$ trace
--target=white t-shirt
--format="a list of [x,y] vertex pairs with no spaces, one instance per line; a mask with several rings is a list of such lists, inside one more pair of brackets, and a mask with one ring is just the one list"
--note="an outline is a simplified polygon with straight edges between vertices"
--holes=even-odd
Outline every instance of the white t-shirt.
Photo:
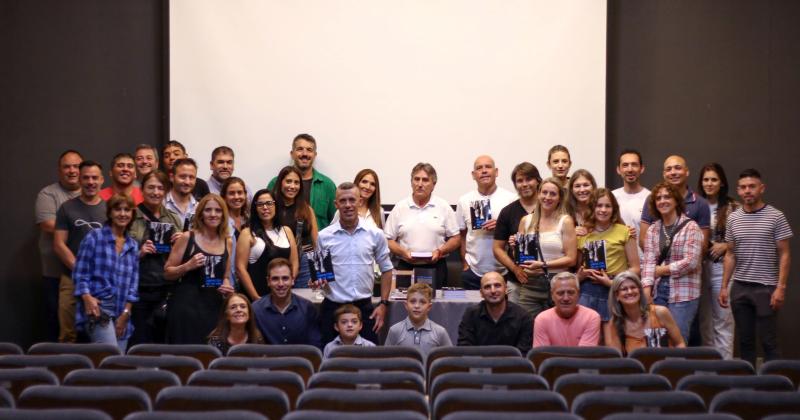
[[[507,270],[502,264],[498,263],[494,257],[492,249],[494,232],[481,229],[473,229],[472,217],[470,209],[478,203],[484,204],[481,209],[484,214],[485,220],[496,220],[501,210],[506,206],[517,199],[517,195],[498,186],[491,195],[482,195],[476,190],[471,191],[459,198],[456,210],[458,226],[461,231],[466,230],[466,253],[465,258],[467,263],[474,274],[481,276],[494,270],[504,275]],[[488,208],[485,204],[488,200]]]
[[[620,207],[620,215],[625,225],[635,227],[637,239],[640,237],[640,223],[644,204],[650,194],[650,190],[646,188],[642,188],[638,193],[632,194],[626,193],[622,187],[612,191]],[[643,251],[639,248],[639,253],[640,261],[643,261]]]

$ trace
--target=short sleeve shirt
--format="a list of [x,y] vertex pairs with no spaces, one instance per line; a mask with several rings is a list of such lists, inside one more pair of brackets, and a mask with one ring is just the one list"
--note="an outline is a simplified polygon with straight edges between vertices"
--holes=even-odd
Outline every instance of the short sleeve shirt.
[[455,212],[446,201],[433,195],[423,207],[418,207],[411,197],[402,200],[395,205],[388,218],[384,229],[387,239],[395,240],[402,246],[412,252],[431,252],[445,243],[446,239],[460,234]]
[[471,210],[477,203],[483,204],[488,203],[486,218],[487,220],[496,219],[500,211],[516,199],[516,195],[498,186],[491,195],[482,195],[476,190],[463,195],[458,201],[456,211],[458,225],[460,230],[466,230],[466,261],[473,273],[479,276],[495,270],[503,275],[507,269],[496,261],[492,250],[494,235],[492,231],[480,229],[473,229]]
[[[72,191],[64,189],[60,183],[56,182],[45,187],[38,193],[35,205],[35,223],[39,224],[46,221],[51,220],[55,221],[57,211],[62,204],[68,200],[77,197],[80,193],[80,189]],[[53,250],[53,234],[48,232],[40,231],[39,244],[43,276],[48,277],[56,277],[60,276],[62,268],[59,260]]]
[[[76,257],[80,247],[80,243],[88,233],[95,229],[102,228],[106,220],[106,204],[104,200],[95,205],[89,205],[83,202],[79,196],[63,203],[57,212],[56,217],[56,230],[63,230],[67,231],[67,246]],[[62,268],[66,272],[66,269]]]
[[776,242],[791,238],[793,233],[784,213],[769,205],[753,212],[745,212],[742,207],[731,213],[727,220],[725,242],[734,242],[735,268],[732,277],[734,281],[750,282],[773,286],[778,284],[779,266],[779,259]]

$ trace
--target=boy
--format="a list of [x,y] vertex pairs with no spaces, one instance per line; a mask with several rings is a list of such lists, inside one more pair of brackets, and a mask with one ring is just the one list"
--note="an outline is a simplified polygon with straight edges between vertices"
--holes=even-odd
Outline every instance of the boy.
[[407,299],[405,304],[408,316],[405,320],[397,323],[390,328],[385,344],[387,346],[395,345],[416,347],[426,356],[432,348],[442,346],[452,346],[451,339],[444,327],[428,319],[428,315],[432,306],[433,290],[429,285],[421,283],[415,283],[407,290]]
[[334,314],[335,323],[333,328],[340,334],[325,346],[323,353],[325,359],[329,358],[330,354],[334,348],[343,345],[353,345],[365,347],[375,347],[375,344],[368,340],[362,338],[359,334],[362,328],[361,310],[351,304],[346,304],[337,309]]

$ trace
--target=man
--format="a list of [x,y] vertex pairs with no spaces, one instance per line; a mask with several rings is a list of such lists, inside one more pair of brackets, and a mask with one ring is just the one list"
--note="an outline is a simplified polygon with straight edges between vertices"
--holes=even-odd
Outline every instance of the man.
[[75,320],[75,310],[76,302],[73,294],[75,286],[71,276],[79,249],[81,240],[93,229],[101,228],[106,220],[106,203],[99,195],[99,191],[104,181],[101,164],[91,161],[82,161],[79,166],[79,171],[81,192],[79,196],[64,202],[56,213],[56,218],[53,242],[53,250],[55,254],[63,264],[59,285],[58,316],[60,329],[59,342],[72,342],[76,341]]
[[456,210],[458,224],[460,231],[460,252],[462,264],[461,281],[465,289],[476,290],[480,289],[480,278],[488,272],[495,271],[504,275],[508,272],[505,267],[496,260],[493,251],[493,236],[499,211],[516,199],[515,195],[511,192],[497,186],[496,181],[498,170],[493,159],[489,156],[484,155],[478,157],[473,164],[472,177],[478,188],[459,198]]
[[135,184],[140,187],[142,179],[149,173],[158,168],[158,152],[154,146],[146,144],[141,144],[136,147],[134,155],[135,164],[136,166],[137,177]]
[[527,281],[527,275],[521,267],[514,263],[507,250],[509,237],[518,232],[520,220],[525,216],[533,212],[536,206],[538,190],[542,179],[536,166],[528,162],[522,162],[513,169],[511,177],[518,195],[519,199],[506,206],[500,212],[495,226],[492,250],[493,249],[494,258],[508,270],[506,277],[509,301],[519,303],[519,284]]
[[[234,152],[230,147],[224,146],[219,146],[212,151],[210,165],[210,169],[212,173],[207,182],[209,192],[220,195],[222,184],[233,175],[234,167]],[[252,192],[248,186],[246,190],[248,202],[252,201]]]
[[502,275],[496,272],[491,272],[484,275],[481,279],[481,287],[480,292],[484,300],[465,311],[459,326],[458,346],[508,345],[517,347],[523,355],[531,349],[532,337],[532,319],[526,310],[514,303],[508,301],[506,297],[506,282]]
[[[756,330],[760,338],[766,361],[780,358],[777,337],[777,314],[784,303],[790,264],[790,252],[789,239],[794,235],[782,211],[764,203],[763,196],[765,189],[760,173],[754,169],[746,169],[739,176],[737,192],[742,202],[742,207],[734,211],[727,219],[725,238],[728,248],[724,258],[723,281],[719,296],[719,304],[724,307],[731,305],[735,321],[736,335],[741,357],[756,367]],[[732,278],[733,282],[730,292],[730,303],[728,288]]]
[[[163,148],[162,152],[163,156],[163,166],[164,170],[168,175],[172,175],[174,166],[174,164],[177,160],[184,159],[189,157],[183,144],[175,140],[169,140]],[[210,192],[207,184],[203,179],[197,179],[192,194],[196,200],[200,200]]]
[[113,194],[119,193],[131,196],[137,205],[143,202],[143,197],[141,189],[133,185],[136,178],[136,167],[134,157],[128,153],[119,153],[112,158],[110,173],[112,181],[112,185],[100,191],[99,196],[105,201],[109,200]]
[[563,272],[555,276],[551,281],[551,296],[555,306],[539,314],[536,318],[533,333],[533,347],[550,346],[597,346],[599,342],[601,322],[600,315],[592,309],[579,305],[580,291],[579,281],[573,273]]
[[[322,349],[322,343],[320,337],[317,311],[313,303],[304,298],[292,293],[294,282],[289,261],[284,258],[274,258],[267,267],[268,276],[267,281],[271,292],[253,303],[253,314],[258,327],[266,342],[273,344],[308,344]],[[265,281],[262,279],[252,279],[256,281]]]
[[198,201],[192,194],[195,188],[196,182],[197,166],[194,160],[190,158],[183,158],[174,162],[173,169],[170,176],[172,187],[165,197],[164,204],[167,209],[177,214],[183,222],[184,231],[189,230],[191,226],[191,221],[194,215]]
[[[360,197],[358,186],[350,182],[344,182],[336,189],[335,204],[340,216],[339,220],[318,233],[318,248],[322,255],[329,254],[335,281],[318,280],[309,282],[312,288],[321,287],[325,297],[320,307],[320,327],[323,343],[327,343],[334,339],[336,335],[334,328],[334,312],[340,307],[346,304],[351,304],[360,309],[364,323],[363,338],[377,344],[377,333],[384,324],[392,280],[392,268],[387,241],[382,231],[375,227],[361,223],[358,213],[358,204]],[[374,271],[373,267],[376,262],[381,273],[381,301],[377,307],[372,306],[372,294],[374,286]]]
[[392,253],[398,257],[397,268],[401,270],[415,270],[415,275],[419,278],[418,270],[429,270],[434,273],[431,284],[434,289],[439,289],[448,283],[448,273],[446,257],[449,253],[458,250],[460,246],[460,233],[455,212],[445,200],[432,195],[438,178],[434,167],[428,163],[421,162],[412,167],[411,176],[412,194],[395,205],[388,217],[384,230]]
[[[294,165],[302,174],[303,190],[304,197],[314,210],[319,231],[323,229],[329,225],[335,213],[334,197],[336,193],[336,187],[332,180],[315,169],[313,165],[317,155],[317,146],[315,138],[308,134],[303,133],[296,136],[293,140],[290,155]],[[274,177],[268,184],[268,189],[272,190],[278,177]]]
[[[626,225],[635,229],[637,237],[641,235],[640,228],[640,224],[643,210],[646,200],[650,193],[650,190],[641,185],[640,178],[645,171],[645,167],[642,161],[641,155],[638,151],[631,149],[626,149],[621,152],[618,159],[618,164],[616,171],[623,181],[623,186],[612,191],[619,204],[620,212],[620,216]],[[643,251],[640,246],[639,251],[640,261],[643,257]]]
[[[663,172],[663,180],[677,187],[679,191],[684,198],[685,210],[686,215],[697,223],[703,232],[704,238],[704,245],[708,243],[710,236],[710,213],[707,201],[699,195],[694,192],[688,185],[689,170],[686,162],[684,158],[676,155],[671,155],[664,161]],[[649,214],[647,203],[642,205],[641,218],[639,232],[639,245],[642,250],[646,241],[647,229],[654,221],[653,217]]]
[[35,204],[35,219],[40,231],[39,246],[42,270],[45,310],[46,329],[47,333],[46,340],[53,342],[58,341],[58,307],[59,283],[62,272],[62,266],[53,249],[53,234],[55,230],[56,213],[59,207],[65,202],[80,195],[80,187],[79,166],[82,161],[82,156],[77,151],[67,150],[60,155],[58,161],[58,181],[47,186],[39,191]]

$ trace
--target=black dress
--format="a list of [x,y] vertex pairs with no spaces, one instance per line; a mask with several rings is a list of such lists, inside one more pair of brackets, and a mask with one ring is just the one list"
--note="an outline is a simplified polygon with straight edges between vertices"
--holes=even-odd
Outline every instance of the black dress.
[[[264,296],[269,293],[269,288],[267,282],[267,268],[270,262],[276,258],[281,258],[290,259],[291,246],[286,248],[278,247],[270,240],[265,240],[261,238],[256,239],[263,241],[265,245],[264,249],[255,262],[248,264],[247,270],[255,289],[259,296]],[[281,226],[279,236],[285,235]]]
[[171,344],[204,344],[208,342],[208,336],[217,324],[220,310],[223,300],[222,295],[217,291],[217,287],[206,287],[208,277],[220,281],[224,278],[226,264],[228,256],[227,247],[221,255],[207,253],[200,248],[195,241],[195,235],[192,231],[182,259],[183,264],[199,252],[206,256],[206,265],[188,272],[179,280],[168,302],[167,317],[167,342]]

